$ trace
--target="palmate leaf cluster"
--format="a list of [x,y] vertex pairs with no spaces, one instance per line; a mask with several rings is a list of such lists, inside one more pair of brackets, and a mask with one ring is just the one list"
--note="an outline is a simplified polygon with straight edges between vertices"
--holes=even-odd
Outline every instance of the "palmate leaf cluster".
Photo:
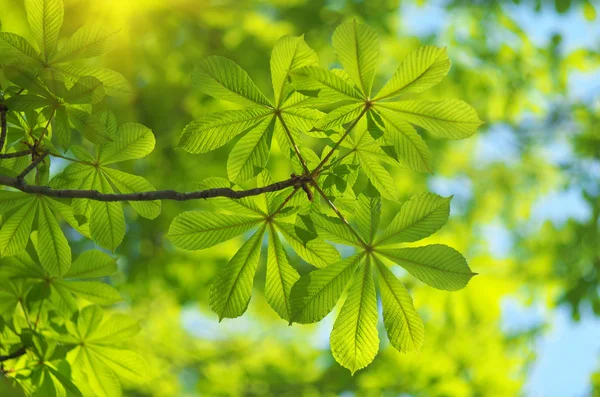
[[[220,319],[239,317],[248,307],[263,246],[266,240],[266,276],[264,294],[274,311],[290,323],[310,323],[319,321],[332,311],[340,297],[347,296],[334,325],[331,337],[331,349],[336,360],[353,372],[368,365],[378,351],[376,276],[383,307],[384,322],[391,344],[402,352],[418,350],[423,343],[424,327],[407,290],[387,266],[390,262],[398,264],[415,277],[434,288],[452,291],[464,288],[473,275],[462,255],[448,246],[437,244],[414,248],[398,248],[397,244],[414,242],[430,236],[447,221],[451,199],[428,193],[415,196],[403,204],[393,221],[380,232],[382,198],[396,202],[400,195],[386,165],[431,172],[432,154],[415,126],[427,131],[436,138],[459,139],[470,137],[481,123],[473,108],[459,100],[399,100],[403,95],[420,93],[441,81],[451,66],[445,49],[427,45],[409,54],[392,77],[376,94],[372,94],[379,49],[376,33],[370,28],[355,21],[338,26],[333,36],[333,45],[344,70],[328,70],[319,66],[317,57],[301,37],[283,37],[275,45],[270,62],[274,96],[273,102],[263,95],[244,70],[232,61],[221,57],[210,57],[196,64],[193,80],[202,91],[216,98],[242,105],[243,109],[209,114],[188,125],[182,133],[180,147],[192,153],[203,153],[216,149],[240,135],[229,155],[227,165],[229,181],[206,180],[207,186],[224,187],[256,177],[258,186],[267,186],[271,180],[266,167],[274,134],[278,144],[295,163],[294,170],[314,179],[304,187],[309,196],[298,200],[297,189],[265,195],[266,199],[252,198],[220,205],[227,212],[217,213],[198,210],[183,213],[174,219],[167,236],[176,247],[191,250],[204,249],[246,233],[250,236],[219,273],[211,289],[210,304]],[[319,268],[301,277],[290,262],[289,247],[304,261]],[[327,140],[321,156],[301,144],[303,135]],[[335,245],[355,246],[354,255],[340,259]],[[359,174],[368,178],[368,185],[360,187]],[[326,240],[334,244],[324,257]],[[339,218],[327,213],[330,206]],[[281,236],[289,244],[288,250],[281,242]]]
[[[472,136],[480,122],[473,108],[458,100],[427,101],[413,98],[440,81],[451,67],[446,50],[428,45],[408,54],[390,80],[373,95],[379,48],[376,32],[356,21],[340,25],[333,35],[333,46],[343,69],[323,69],[316,54],[301,37],[284,36],[275,44],[270,63],[273,96],[263,94],[244,70],[228,58],[213,56],[197,62],[191,80],[206,94],[239,105],[240,109],[208,114],[188,124],[181,134],[179,147],[193,154],[207,153],[235,140],[227,160],[227,178],[212,177],[197,183],[198,190],[261,188],[275,184],[267,165],[274,142],[290,161],[294,182],[290,187],[242,198],[211,198],[221,211],[194,210],[181,213],[172,222],[166,236],[176,248],[201,251],[243,234],[243,245],[220,270],[211,287],[208,304],[220,319],[240,317],[248,309],[258,268],[265,263],[264,297],[276,313],[287,322],[305,324],[320,321],[342,301],[330,338],[334,359],[353,372],[370,364],[379,349],[377,294],[382,304],[383,323],[392,346],[403,352],[419,349],[424,342],[424,326],[408,291],[388,266],[396,264],[427,285],[448,291],[463,289],[473,275],[461,253],[441,244],[404,248],[399,244],[416,242],[436,232],[448,219],[451,199],[425,192],[407,200],[390,223],[381,220],[381,206],[400,199],[390,168],[432,172],[432,157],[421,130],[437,138],[460,139]],[[19,382],[28,394],[43,396],[120,396],[125,385],[147,381],[144,359],[128,343],[140,331],[137,322],[108,308],[122,299],[111,283],[111,275],[118,271],[114,253],[124,239],[127,227],[122,201],[100,201],[90,197],[55,198],[42,193],[49,190],[123,194],[156,191],[144,177],[120,171],[118,163],[145,158],[156,146],[152,131],[139,123],[119,123],[111,110],[95,111],[107,95],[127,94],[131,89],[123,77],[113,70],[71,66],[71,61],[97,56],[114,48],[116,33],[101,26],[86,26],[59,44],[64,8],[61,0],[25,0],[25,8],[36,45],[12,33],[0,32],[1,104],[6,110],[8,131],[0,155],[0,174],[11,178],[27,174],[21,183],[45,187],[41,194],[25,194],[18,185],[0,191],[0,355],[13,357],[2,361],[4,373]],[[160,200],[128,202],[137,215],[154,220],[161,212]],[[69,240],[83,237],[105,250],[72,252]],[[309,273],[301,270],[300,261],[317,268]],[[59,172],[50,172],[52,162],[59,160]],[[303,142],[320,142],[309,147]]]
[[[89,250],[73,256],[69,240],[77,235],[92,239],[98,246],[114,251],[124,238],[125,220],[121,203],[106,203],[86,199],[64,200],[7,189],[0,192],[0,356],[14,355],[14,359],[1,362],[3,375],[16,379],[27,394],[35,396],[119,396],[122,392],[121,382],[142,383],[147,380],[145,359],[131,348],[131,340],[140,330],[138,323],[124,314],[112,314],[104,309],[122,301],[120,293],[110,283],[110,277],[118,271],[114,256],[98,250]],[[37,43],[31,43],[16,34],[0,31],[0,103],[7,108],[7,132],[0,155],[0,173],[13,178],[23,172],[37,154],[50,153],[26,178],[27,183],[61,189],[71,188],[124,193],[155,190],[144,178],[117,170],[113,164],[146,156],[154,147],[154,136],[148,128],[136,123],[119,125],[110,110],[95,114],[92,108],[106,97],[131,93],[131,88],[123,76],[113,70],[75,66],[71,62],[104,54],[115,47],[117,32],[98,25],[84,26],[60,45],[59,34],[63,20],[63,4],[61,0],[25,0],[28,23]],[[147,201],[130,204],[142,216],[153,219],[160,213],[160,202]],[[73,162],[56,175],[50,175],[51,162],[61,158]],[[31,151],[31,155],[11,156],[23,151]]]

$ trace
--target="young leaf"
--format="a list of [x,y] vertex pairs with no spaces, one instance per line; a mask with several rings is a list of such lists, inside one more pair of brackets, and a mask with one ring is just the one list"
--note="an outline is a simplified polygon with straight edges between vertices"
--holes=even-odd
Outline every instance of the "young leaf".
[[314,65],[318,64],[318,58],[316,54],[304,41],[303,37],[283,36],[276,43],[273,49],[270,62],[272,81],[276,106],[280,107],[284,100],[286,99],[293,89],[290,83],[290,73],[294,70],[309,65]]
[[337,362],[350,370],[352,374],[371,363],[376,355],[379,347],[379,340],[377,328],[378,313],[377,308],[377,300],[370,259],[368,258],[356,273],[347,298],[334,324],[330,339],[331,351]]
[[209,299],[209,304],[212,309],[219,317],[220,322],[223,318],[233,318],[241,316],[246,310],[251,297],[255,274],[260,256],[262,238],[265,230],[262,226],[251,238],[246,241],[225,267],[222,268],[211,287]]
[[178,146],[187,152],[196,154],[201,153],[206,153],[216,149],[224,145],[236,136],[252,129],[258,126],[266,116],[272,113],[270,109],[264,108],[245,109],[207,114],[187,125],[183,131]]
[[267,163],[276,119],[265,119],[259,126],[248,133],[238,141],[230,153],[227,162],[227,171],[229,179],[236,182],[242,182],[251,179],[260,173]]
[[267,265],[265,287],[265,296],[270,305],[279,315],[284,320],[290,321],[291,317],[291,311],[290,294],[292,287],[299,278],[298,272],[291,266],[286,252],[272,223],[269,229],[269,235]]
[[374,100],[381,100],[395,97],[400,95],[412,93],[419,93],[428,89],[440,82],[447,73],[451,65],[446,49],[432,46],[424,46],[408,54],[392,77],[377,94]]
[[62,26],[64,13],[62,0],[25,0],[25,8],[29,24],[34,35],[40,44],[41,51],[47,61],[51,58],[56,49],[59,32]]
[[401,352],[419,351],[423,343],[425,330],[424,329],[423,321],[414,307],[412,298],[406,289],[396,277],[379,259],[375,258],[375,262],[379,273],[378,284],[382,302],[384,323],[390,342],[395,348]]
[[373,29],[366,25],[360,24],[354,20],[353,22],[342,24],[335,31],[332,38],[333,46],[340,61],[356,85],[358,86],[365,97],[369,97],[376,70],[379,51],[379,44],[377,35]]
[[405,202],[396,216],[388,226],[376,240],[376,245],[388,245],[403,242],[412,242],[420,240],[432,234],[441,228],[447,221],[449,214],[451,197],[445,198],[432,193],[423,193],[412,197],[409,201]]
[[171,224],[167,237],[176,247],[189,250],[198,250],[210,247],[217,244],[230,239],[248,230],[257,224],[262,222],[262,218],[243,216],[235,216],[224,214],[218,214],[202,211],[187,211],[177,216]]
[[455,139],[462,139],[467,138],[474,134],[478,126],[482,124],[475,110],[469,105],[462,101],[453,99],[449,99],[435,102],[422,100],[414,101],[402,101],[391,103],[379,103],[376,108],[381,108],[388,109],[398,114],[401,118],[410,123],[422,127],[436,137],[440,138]]
[[205,93],[216,98],[246,106],[271,106],[270,102],[260,91],[245,71],[238,65],[234,62],[226,58],[218,56],[210,56],[201,61],[196,63],[192,76],[192,81],[196,85]]
[[364,253],[358,253],[351,256],[324,268],[313,271],[306,275],[300,277],[297,283],[292,288],[290,300],[291,300],[292,312],[291,322],[296,322],[304,324],[318,322],[328,314],[334,307],[356,269],[362,261]]
[[396,263],[403,267],[411,274],[423,282],[435,288],[443,290],[452,291],[460,290],[466,286],[469,281],[475,274],[470,269],[465,259],[459,252],[448,246],[439,244],[434,244],[421,247],[397,249],[381,249],[377,251]]

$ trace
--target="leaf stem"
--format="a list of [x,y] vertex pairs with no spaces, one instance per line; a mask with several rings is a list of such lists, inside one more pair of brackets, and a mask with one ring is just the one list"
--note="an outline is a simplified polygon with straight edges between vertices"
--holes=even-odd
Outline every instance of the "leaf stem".
[[352,130],[366,113],[369,110],[370,106],[369,104],[366,104],[364,108],[360,114],[352,123],[346,130],[345,132],[336,144],[332,148],[325,157],[309,175],[312,179],[313,178],[318,175],[322,168],[329,160],[333,154],[339,147]]
[[276,111],[276,116],[280,121],[293,148],[297,157],[301,164],[305,175],[309,175],[310,172],[306,163],[302,155],[301,154],[299,149],[289,129],[282,116],[280,111]]
[[361,244],[363,248],[367,248],[367,245],[359,234],[355,230],[346,219],[343,215],[337,208],[333,202],[329,199],[324,191],[319,187],[317,183],[313,181],[311,184],[314,186],[317,191],[323,198],[329,206],[336,214],[341,221],[358,240]]

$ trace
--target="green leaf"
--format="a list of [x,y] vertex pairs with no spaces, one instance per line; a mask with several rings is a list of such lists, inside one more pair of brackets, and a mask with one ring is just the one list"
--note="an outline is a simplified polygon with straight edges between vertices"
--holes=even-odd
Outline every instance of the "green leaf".
[[112,141],[103,145],[99,150],[98,159],[101,164],[109,164],[129,160],[142,158],[148,155],[154,149],[155,143],[154,135],[151,130],[141,124],[135,123],[127,123],[120,126]]
[[66,278],[96,278],[109,276],[113,274],[117,271],[117,267],[116,260],[105,253],[97,250],[88,250],[79,255],[72,264],[70,270],[63,276]]
[[305,261],[319,268],[324,268],[339,261],[340,260],[340,256],[337,250],[332,246],[320,238],[314,239],[305,243],[298,235],[295,226],[278,220],[275,224],[277,228],[282,234],[286,240],[297,254]]
[[132,94],[133,90],[131,86],[125,78],[119,73],[109,69],[72,66],[61,64],[59,65],[53,65],[52,70],[55,70],[74,81],[81,77],[88,76],[94,77],[102,82],[107,95],[112,96],[120,96]]
[[30,236],[33,220],[36,212],[37,200],[32,198],[7,219],[0,230],[0,254],[2,257],[15,255],[25,249]]
[[89,353],[101,361],[121,379],[127,382],[140,384],[148,380],[147,372],[148,372],[147,364],[143,357],[137,353],[129,350],[98,345],[89,346]]
[[25,8],[29,24],[34,35],[40,44],[40,49],[46,60],[50,60],[56,49],[59,32],[62,26],[64,13],[62,0],[25,0]]
[[85,348],[83,347],[76,347],[74,353],[79,356],[82,363],[81,371],[91,388],[98,397],[120,397],[122,393],[121,385],[117,376],[102,360],[94,355]]
[[283,36],[276,42],[271,55],[270,63],[275,102],[278,108],[285,101],[293,89],[290,83],[290,73],[296,69],[309,65],[314,65],[318,64],[318,58],[316,54],[304,41],[303,37]]
[[248,109],[211,113],[205,115],[187,125],[181,135],[178,147],[190,153],[206,153],[216,149],[224,145],[236,136],[252,129],[261,124],[266,116],[272,113],[271,109],[263,108],[261,109]]
[[379,44],[377,35],[373,29],[366,25],[360,24],[354,20],[353,22],[342,24],[335,31],[332,38],[333,46],[340,61],[356,85],[358,86],[365,97],[369,97],[376,70],[379,51]]
[[110,138],[107,134],[106,128],[97,117],[82,110],[71,107],[67,107],[67,114],[73,126],[77,130],[89,141],[96,144],[102,144],[110,140]]
[[78,79],[75,83],[64,96],[65,101],[71,104],[98,104],[105,96],[105,91],[102,82],[94,77],[90,76],[86,76]]
[[347,298],[334,324],[330,339],[331,351],[337,362],[350,370],[352,374],[371,363],[376,355],[379,347],[379,340],[377,328],[378,315],[377,306],[377,299],[370,261],[368,258],[356,273]]
[[57,144],[63,148],[68,148],[70,144],[71,136],[71,129],[65,107],[64,106],[60,106],[56,108],[55,114],[51,122],[52,130],[52,137],[55,138]]
[[375,262],[379,273],[378,283],[382,302],[384,323],[391,345],[401,352],[419,351],[423,343],[425,332],[423,322],[415,308],[411,297],[407,290],[391,271],[379,260],[375,258]]
[[291,295],[292,317],[290,322],[296,322],[304,324],[318,322],[328,314],[334,307],[356,269],[359,265],[365,253],[358,253],[341,260],[327,267],[313,271],[305,275],[301,276],[297,283],[292,288]]
[[[91,200],[90,205],[90,232],[92,239],[104,248],[114,251],[124,238],[126,227],[124,216],[121,204],[117,202],[104,202]],[[107,178],[102,173],[98,172],[93,186],[95,190],[109,194],[114,193]]]
[[20,64],[29,63],[37,64],[41,62],[40,56],[36,50],[22,37],[12,33],[0,32],[0,53],[2,53],[2,57],[0,60],[0,65]]
[[267,265],[265,287],[265,296],[269,304],[279,315],[282,319],[290,321],[291,317],[291,311],[290,294],[292,287],[299,278],[298,272],[291,266],[286,252],[272,223],[269,230],[269,235]]
[[343,223],[340,219],[331,217],[319,213],[315,213],[310,216],[318,230],[318,235],[326,240],[341,244],[362,247],[362,241],[350,231],[348,226]]
[[251,179],[260,173],[266,165],[268,159],[276,118],[266,119],[257,127],[248,133],[238,141],[230,153],[227,162],[227,170],[228,176],[231,181],[242,182]]
[[[102,171],[119,192],[124,193],[134,193],[155,191],[155,189],[145,178],[127,173],[117,170],[103,167]],[[129,201],[129,203],[140,216],[149,219],[155,219],[161,212],[161,200],[154,200],[152,201]]]
[[420,240],[434,233],[444,225],[449,217],[451,197],[445,198],[432,193],[423,193],[412,197],[402,205],[399,212],[385,230],[384,230],[376,241],[376,245],[387,245],[405,242],[412,242]]
[[40,262],[50,275],[59,277],[65,274],[69,269],[71,265],[71,250],[68,242],[45,199],[39,199],[38,212],[38,245],[37,250]]
[[58,281],[56,283],[76,295],[91,302],[101,305],[111,305],[122,300],[120,293],[110,285],[103,283],[91,281],[70,281],[66,282]]
[[395,113],[385,109],[380,109],[380,114],[385,122],[385,136],[392,144],[401,162],[411,169],[423,172],[432,172],[431,165],[432,157],[431,152],[422,138],[411,125]]
[[441,290],[454,291],[464,288],[472,277],[476,274],[471,271],[465,259],[459,252],[448,246],[439,244],[434,244],[421,247],[397,249],[380,249],[377,251],[404,268],[412,275],[428,285]]
[[359,194],[356,200],[355,213],[358,225],[358,231],[369,245],[374,241],[375,235],[379,226],[381,215],[381,198],[378,192],[370,185],[370,189],[366,189],[363,193]]
[[361,167],[373,185],[381,194],[385,198],[394,201],[398,200],[399,195],[395,185],[396,184],[394,180],[387,170],[379,163],[379,158],[365,150],[357,150],[358,157]]
[[315,124],[315,128],[325,131],[353,121],[361,115],[365,106],[361,103],[356,104],[351,104],[338,107],[329,113]]
[[117,313],[103,319],[101,326],[96,329],[87,339],[89,343],[108,345],[132,340],[130,339],[138,334],[141,329],[139,322],[126,315]]
[[189,250],[198,250],[210,247],[217,244],[228,240],[238,235],[243,233],[264,220],[260,218],[244,216],[234,216],[226,214],[219,214],[202,211],[187,211],[177,216],[171,224],[167,236],[176,247]]
[[251,238],[249,238],[233,257],[226,266],[222,268],[210,289],[209,304],[212,309],[219,317],[219,322],[224,318],[233,318],[241,316],[246,310],[251,297],[254,278],[260,257],[261,245],[265,227],[261,227]]
[[27,193],[12,191],[0,190],[0,214],[4,214],[13,208],[21,206],[25,204],[31,200],[31,196]]
[[401,118],[410,123],[422,127],[436,137],[440,138],[455,139],[463,139],[472,136],[475,132],[478,126],[482,124],[475,110],[469,105],[462,101],[453,99],[449,99],[435,102],[422,100],[414,101],[410,100],[391,103],[379,103],[376,108],[385,108],[397,113]]
[[316,66],[307,66],[293,71],[293,84],[296,89],[302,92],[310,92],[315,91],[319,99],[326,103],[331,103],[350,100],[355,101],[363,99],[360,93],[351,85],[341,77],[337,75],[332,71]]
[[392,77],[377,94],[374,100],[381,100],[395,97],[399,95],[419,93],[424,91],[435,85],[441,81],[450,69],[451,63],[447,55],[446,48],[440,48],[432,46],[424,46],[408,54]]
[[20,112],[25,112],[38,109],[47,106],[52,103],[46,98],[40,96],[27,94],[22,94],[20,95],[11,97],[5,100],[5,104],[11,111]]
[[76,59],[81,59],[95,57],[108,52],[114,49],[117,43],[117,31],[109,32],[103,25],[97,24],[84,25],[71,36],[67,42],[56,54],[52,59],[52,63],[56,63],[70,61]]
[[206,94],[219,99],[247,106],[272,106],[268,100],[260,91],[245,71],[238,65],[234,62],[226,58],[218,56],[210,56],[201,61],[196,63],[192,76],[193,83],[198,86],[200,90]]

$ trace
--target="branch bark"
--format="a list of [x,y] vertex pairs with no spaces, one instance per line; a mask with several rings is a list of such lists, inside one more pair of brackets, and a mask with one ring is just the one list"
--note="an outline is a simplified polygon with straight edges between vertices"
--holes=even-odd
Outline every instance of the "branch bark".
[[246,190],[234,190],[230,188],[217,188],[191,192],[181,192],[173,190],[164,190],[118,194],[110,194],[102,193],[96,190],[84,190],[54,189],[48,186],[29,185],[22,179],[0,175],[0,185],[9,186],[29,194],[36,194],[55,198],[74,199],[88,199],[107,202],[167,200],[182,201],[220,197],[225,197],[235,199],[246,197],[259,195],[265,193],[283,190],[289,187],[294,187],[299,188],[309,183],[311,179],[300,176],[294,176],[289,179],[282,181],[263,187],[254,188]]

